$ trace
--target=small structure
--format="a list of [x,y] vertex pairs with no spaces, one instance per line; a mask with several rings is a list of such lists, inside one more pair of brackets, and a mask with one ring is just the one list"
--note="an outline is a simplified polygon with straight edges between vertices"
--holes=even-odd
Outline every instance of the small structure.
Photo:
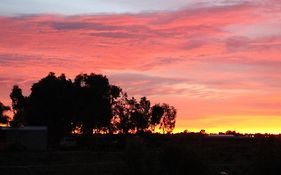
[[227,134],[222,134],[224,135],[220,134],[211,134],[209,135],[208,136],[208,137],[217,138],[231,138],[235,137],[235,135]]
[[31,126],[33,127],[20,127],[16,128],[12,127],[0,127],[0,149],[3,150],[17,147],[16,148],[28,150],[40,150],[42,151],[47,149],[47,127],[35,127]]

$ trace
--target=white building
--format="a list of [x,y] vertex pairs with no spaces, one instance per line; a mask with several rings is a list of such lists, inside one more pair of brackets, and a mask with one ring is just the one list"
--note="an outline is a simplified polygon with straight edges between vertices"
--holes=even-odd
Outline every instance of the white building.
[[31,126],[33,127],[21,127],[17,128],[9,127],[0,127],[0,149],[4,150],[7,149],[14,148],[30,150],[46,150],[47,148],[47,127],[35,127]]

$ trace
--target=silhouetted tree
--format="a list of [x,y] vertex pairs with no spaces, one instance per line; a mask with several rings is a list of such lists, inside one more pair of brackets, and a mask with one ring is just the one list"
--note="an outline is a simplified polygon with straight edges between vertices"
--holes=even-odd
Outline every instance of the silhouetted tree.
[[12,106],[13,112],[14,114],[13,121],[21,123],[25,120],[24,119],[25,111],[24,110],[27,104],[27,97],[24,97],[22,93],[22,89],[17,85],[15,85],[12,90],[10,97],[12,101]]
[[113,109],[114,113],[113,123],[119,131],[126,134],[130,131],[132,133],[140,133],[145,132],[146,128],[147,130],[149,126],[150,116],[150,102],[146,97],[142,97],[139,102],[134,97],[130,98],[129,99],[127,95],[125,92],[119,100],[118,100]]
[[106,76],[98,74],[80,74],[76,76],[73,82],[64,75],[57,76],[51,72],[48,75],[32,85],[31,93],[28,97],[23,96],[22,91],[17,85],[14,86],[10,95],[14,114],[14,121],[21,122],[33,126],[38,126],[42,125],[47,126],[50,136],[56,136],[60,137],[71,132],[76,127],[81,127],[81,132],[86,135],[93,134],[93,131],[98,132],[103,131],[113,133],[113,132],[122,133],[140,133],[152,130],[158,125],[166,132],[169,133],[175,128],[175,122],[176,112],[175,108],[166,104],[161,105],[157,104],[152,107],[150,102],[145,96],[138,100],[133,97],[129,98],[128,96],[120,87],[110,84]]
[[10,107],[9,106],[5,106],[1,101],[0,104],[0,123],[5,124],[9,123],[8,122],[9,117],[6,115],[5,116],[5,112],[9,111],[10,109]]
[[120,98],[116,101],[113,107],[113,117],[111,123],[112,121],[113,128],[117,131],[122,133],[127,134],[132,127],[131,128],[130,112],[130,108],[131,108],[128,102],[129,102],[128,96],[127,93],[120,93],[122,94]]
[[163,129],[163,132],[171,133],[175,127],[176,109],[172,106],[167,105],[169,104],[157,104],[151,107],[151,103],[146,97],[142,97],[139,102],[133,97],[129,99],[126,93],[125,93],[122,98],[118,100],[118,103],[114,107],[114,118],[113,122],[118,129],[123,133],[128,133],[129,131],[133,133],[140,133],[144,132],[149,131],[149,129],[153,132],[156,126],[160,124],[160,129]]
[[119,132],[126,134],[130,132],[134,132],[135,128],[138,124],[139,115],[140,115],[138,111],[137,110],[137,106],[138,102],[137,101],[134,97],[130,98],[128,97],[127,93],[122,93],[122,94],[121,98],[118,99],[113,107],[113,118],[112,123]]
[[206,130],[205,129],[201,129],[199,133],[202,135],[205,135],[206,134]]
[[73,120],[73,105],[74,101],[73,96],[73,86],[71,80],[67,79],[64,74],[57,77],[52,71],[49,75],[42,79],[38,82],[34,84],[31,89],[31,93],[28,100],[27,113],[25,120],[28,125],[34,125],[38,126],[43,125],[48,127],[48,131],[51,137],[52,136],[60,137],[66,134],[71,132],[72,127],[71,124]]
[[156,126],[160,124],[161,120],[162,117],[164,113],[164,108],[159,104],[155,104],[157,105],[152,106],[151,110],[152,112],[151,120],[150,123],[152,131],[154,131]]
[[102,130],[107,130],[110,125],[113,114],[112,113],[112,106],[114,101],[120,94],[121,90],[119,87],[110,85],[108,80],[106,76],[91,73],[90,75],[86,74],[81,74],[77,76],[74,81],[75,90],[76,94],[75,100],[77,104],[76,107],[76,113],[78,117],[77,122],[82,125],[82,130],[84,134],[93,134],[93,129]]
[[177,113],[176,109],[172,106],[169,105],[165,103],[162,106],[162,107],[164,111],[163,117],[161,123],[160,122],[160,127],[163,131],[164,132],[171,133],[175,127],[176,117],[176,113]]
[[131,111],[132,129],[134,129],[137,133],[141,133],[145,132],[146,129],[148,129],[151,116],[150,113],[150,102],[146,97],[142,97],[138,103],[134,98],[132,101],[133,110]]
[[225,133],[227,135],[236,135],[237,134],[236,131],[227,130]]

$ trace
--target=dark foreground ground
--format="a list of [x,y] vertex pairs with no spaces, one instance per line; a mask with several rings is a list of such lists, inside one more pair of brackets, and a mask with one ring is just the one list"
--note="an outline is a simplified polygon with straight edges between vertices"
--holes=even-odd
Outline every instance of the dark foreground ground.
[[69,148],[51,148],[47,151],[43,152],[25,151],[16,151],[0,152],[0,175],[91,175],[115,175],[138,174],[148,174],[175,175],[179,174],[194,175],[217,175],[221,174],[236,175],[276,175],[281,174],[281,142],[279,138],[245,138],[241,137],[223,138],[219,138],[200,136],[171,135],[169,136],[117,136],[102,136],[83,139],[77,142],[76,146]]

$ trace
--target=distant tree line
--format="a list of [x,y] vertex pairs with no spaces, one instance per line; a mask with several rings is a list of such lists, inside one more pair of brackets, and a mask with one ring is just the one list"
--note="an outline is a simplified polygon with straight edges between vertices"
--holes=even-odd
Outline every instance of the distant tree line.
[[[91,74],[78,74],[73,81],[69,79],[63,74],[57,76],[52,71],[48,75],[32,85],[30,96],[24,96],[20,87],[15,84],[10,95],[12,102],[12,110],[14,114],[13,121],[10,123],[15,126],[22,124],[26,126],[47,126],[50,135],[65,135],[71,133],[75,130],[79,130],[79,134],[90,135],[94,133],[124,133],[122,134],[135,133],[154,132],[155,128],[159,128],[165,133],[171,133],[175,127],[176,117],[176,108],[165,103],[152,105],[147,97],[143,97],[138,100],[133,97],[128,97],[127,93],[122,91],[120,87],[110,84],[108,78],[103,75],[91,73]],[[1,120],[5,121],[8,120],[7,116],[1,115],[10,107],[4,106],[1,102],[0,107]]]

